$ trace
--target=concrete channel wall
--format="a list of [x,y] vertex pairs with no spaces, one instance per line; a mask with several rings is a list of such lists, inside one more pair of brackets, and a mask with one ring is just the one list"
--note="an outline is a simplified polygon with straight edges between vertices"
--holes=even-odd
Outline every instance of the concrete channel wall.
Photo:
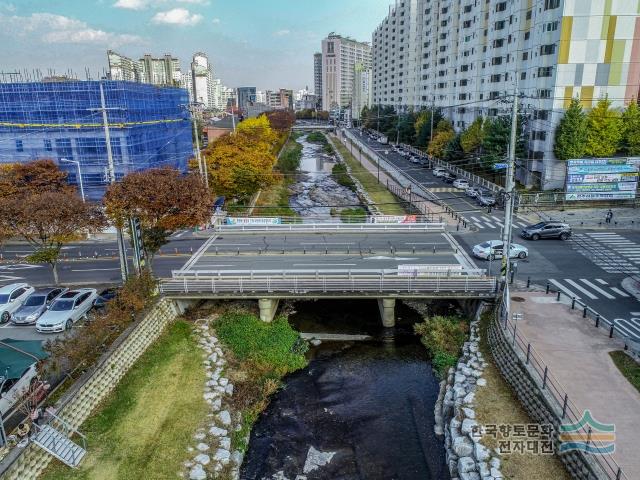
[[[501,373],[512,388],[520,402],[534,422],[541,424],[552,424],[554,428],[554,441],[556,452],[560,444],[558,437],[559,426],[563,423],[561,410],[557,408],[549,392],[540,388],[536,377],[531,369],[531,365],[527,364],[525,356],[513,347],[511,338],[506,335],[504,330],[494,318],[487,332],[487,339],[496,364]],[[558,455],[573,479],[581,480],[594,480],[611,478],[599,466],[592,458],[580,451],[571,451]]]
[[[109,394],[137,360],[161,334],[167,325],[177,317],[179,312],[174,303],[167,299],[160,299],[143,318],[127,329],[98,361],[94,368],[84,374],[63,396],[57,404],[57,415],[76,428],[80,427],[102,400]],[[4,480],[24,480],[35,479],[42,473],[52,460],[52,456],[33,443],[29,443],[24,449],[15,448],[0,465],[0,477]],[[91,450],[90,443],[87,450]]]

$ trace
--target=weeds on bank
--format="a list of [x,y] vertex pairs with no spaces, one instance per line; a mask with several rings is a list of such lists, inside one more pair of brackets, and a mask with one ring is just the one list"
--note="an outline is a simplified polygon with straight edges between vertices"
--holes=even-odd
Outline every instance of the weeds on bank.
[[462,347],[467,337],[469,329],[468,322],[464,319],[457,317],[434,316],[425,319],[423,323],[414,324],[414,329],[415,333],[421,336],[421,341],[425,346],[432,357],[432,365],[437,374],[440,379],[446,378],[449,368],[455,366],[461,353]]
[[640,392],[640,365],[632,358],[623,351],[613,351],[609,353],[614,363],[625,378]]

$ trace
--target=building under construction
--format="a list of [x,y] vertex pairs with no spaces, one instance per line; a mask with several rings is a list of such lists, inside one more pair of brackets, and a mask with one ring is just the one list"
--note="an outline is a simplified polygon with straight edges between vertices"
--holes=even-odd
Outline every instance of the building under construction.
[[[104,111],[110,135],[110,141],[116,180],[129,172],[156,167],[172,167],[186,172],[188,158],[194,155],[188,109],[188,95],[185,89],[124,81],[92,81],[62,80],[57,78],[52,81],[0,83],[0,163],[26,162],[43,158],[53,159],[61,168],[68,172],[70,183],[79,184],[80,174],[86,198],[96,200],[101,198],[109,181]],[[104,92],[104,102],[101,97],[101,84]]]

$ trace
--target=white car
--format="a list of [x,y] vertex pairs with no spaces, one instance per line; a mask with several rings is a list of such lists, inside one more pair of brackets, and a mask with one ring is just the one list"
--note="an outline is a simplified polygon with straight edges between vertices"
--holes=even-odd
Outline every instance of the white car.
[[36,322],[36,330],[41,333],[52,332],[61,332],[70,329],[72,325],[87,314],[91,310],[98,295],[96,289],[88,288],[84,288],[66,292],[58,298]]
[[15,283],[0,287],[0,323],[6,323],[10,321],[13,313],[20,308],[30,294],[34,292],[35,289],[28,284],[24,283]]
[[[504,245],[501,240],[491,240],[474,246],[472,252],[475,257],[490,260],[488,259],[502,258],[503,255]],[[524,259],[528,257],[528,249],[522,245],[514,243],[510,244],[510,251],[509,258],[515,258]]]
[[456,179],[453,183],[453,187],[466,190],[468,187],[469,189],[469,184],[468,180],[464,179]]
[[437,167],[432,170],[432,174],[436,177],[440,177],[444,176],[447,172],[446,169],[445,169],[441,167]]
[[3,416],[13,408],[30,390],[35,394],[44,393],[44,383],[38,380],[37,362],[44,359],[48,356],[42,347],[42,343],[38,340],[17,340],[10,338],[3,338],[0,348],[0,363],[4,366],[0,374],[0,412]]

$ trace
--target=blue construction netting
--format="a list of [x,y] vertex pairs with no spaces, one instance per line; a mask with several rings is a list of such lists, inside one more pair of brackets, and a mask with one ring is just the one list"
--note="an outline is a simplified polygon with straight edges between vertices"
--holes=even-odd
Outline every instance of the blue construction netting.
[[56,82],[0,83],[0,163],[26,162],[43,158],[54,159],[69,175],[69,182],[78,184],[78,165],[64,160],[79,161],[86,198],[97,200],[101,198],[108,183],[107,151],[101,110],[100,83],[104,90],[115,169],[117,179],[132,171],[167,166],[186,171],[188,159],[193,156],[192,129],[187,108],[189,95],[185,89],[122,81],[64,81]]

